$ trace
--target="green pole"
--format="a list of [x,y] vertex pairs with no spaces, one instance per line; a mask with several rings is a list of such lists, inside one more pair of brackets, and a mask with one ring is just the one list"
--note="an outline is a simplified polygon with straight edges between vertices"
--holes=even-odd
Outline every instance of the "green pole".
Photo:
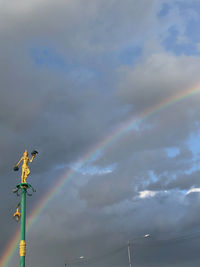
[[26,234],[26,197],[27,189],[32,189],[33,192],[35,192],[31,185],[26,182],[26,180],[30,173],[30,170],[28,165],[29,161],[31,164],[38,153],[35,149],[31,153],[32,157],[30,158],[29,158],[27,150],[26,149],[23,155],[19,161],[14,167],[14,171],[18,171],[20,163],[23,162],[22,167],[21,183],[16,186],[13,190],[14,193],[18,193],[19,190],[21,190],[21,214],[20,214],[19,210],[19,206],[18,204],[17,209],[13,216],[17,221],[19,221],[21,215],[21,227],[20,245],[20,267],[25,267],[26,246],[25,236]]
[[26,196],[27,186],[22,184],[20,185],[21,191],[21,232],[20,249],[20,267],[25,267],[25,263],[26,247],[25,237],[26,231]]

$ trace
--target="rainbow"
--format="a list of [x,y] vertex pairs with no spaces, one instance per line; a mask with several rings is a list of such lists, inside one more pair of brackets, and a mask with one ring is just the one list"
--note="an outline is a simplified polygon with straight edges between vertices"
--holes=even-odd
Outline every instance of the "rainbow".
[[[192,88],[183,91],[168,98],[164,100],[158,104],[146,110],[140,114],[137,118],[133,117],[130,118],[123,123],[116,129],[114,130],[100,142],[83,156],[79,162],[81,167],[85,164],[90,160],[97,154],[99,150],[103,150],[109,147],[119,139],[125,134],[134,129],[137,124],[143,120],[148,118],[153,115],[175,104],[200,93],[200,83],[198,85]],[[63,187],[70,178],[74,176],[76,171],[68,168],[67,172],[58,179],[57,184],[52,187],[45,195],[35,207],[32,212],[28,218],[27,223],[27,229],[28,231],[37,220],[42,211],[46,208],[49,203],[54,197],[59,190]],[[17,232],[7,245],[2,254],[0,261],[0,267],[7,267],[13,256],[16,250],[19,239],[20,233],[18,230]]]

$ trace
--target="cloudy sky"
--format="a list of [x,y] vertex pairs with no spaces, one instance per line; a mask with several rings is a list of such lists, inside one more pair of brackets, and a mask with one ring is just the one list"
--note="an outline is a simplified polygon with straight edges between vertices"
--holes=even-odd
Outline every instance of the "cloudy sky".
[[[51,198],[46,201],[41,212],[27,232],[27,263],[28,267],[82,266],[99,267],[128,266],[127,241],[131,241],[131,255],[134,266],[143,267],[172,266],[193,267],[200,266],[200,147],[199,143],[200,131],[200,36],[199,32],[200,14],[200,0],[194,0],[38,0],[16,1],[0,0],[0,126],[1,138],[0,185],[1,189],[0,258],[5,255],[5,250],[20,226],[11,218],[20,199],[11,191],[20,181],[20,173],[13,172],[13,167],[26,148],[30,153],[34,148],[40,153],[30,167],[31,171],[28,181],[37,191],[33,196],[27,199],[27,211],[28,215],[54,190]],[[1,267],[19,266],[18,248],[7,265]],[[54,189],[61,179],[65,181],[58,191]],[[143,238],[148,232],[151,237]]]

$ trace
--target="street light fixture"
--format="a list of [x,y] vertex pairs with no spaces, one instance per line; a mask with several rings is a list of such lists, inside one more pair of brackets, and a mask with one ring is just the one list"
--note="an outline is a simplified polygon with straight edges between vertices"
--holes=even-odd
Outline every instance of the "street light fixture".
[[81,256],[79,257],[75,259],[73,259],[75,260],[64,264],[66,265],[64,266],[68,266],[69,267],[70,265],[71,264],[80,263],[79,259],[80,260],[85,260],[85,257],[83,256]]
[[80,256],[79,259],[84,259],[85,257],[84,256]]
[[[130,246],[130,241],[128,241],[128,257],[129,267],[132,267],[131,259]],[[139,238],[146,238],[150,237],[150,234],[146,234],[143,236]]]

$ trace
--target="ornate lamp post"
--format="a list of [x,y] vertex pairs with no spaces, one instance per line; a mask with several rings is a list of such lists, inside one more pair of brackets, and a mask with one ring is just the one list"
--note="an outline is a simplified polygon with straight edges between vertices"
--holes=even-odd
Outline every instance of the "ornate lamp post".
[[[35,191],[31,185],[26,182],[26,180],[30,173],[30,170],[28,164],[29,162],[32,163],[35,157],[38,153],[35,149],[31,154],[32,156],[30,160],[28,154],[27,150],[26,149],[23,155],[19,161],[14,167],[14,171],[18,171],[20,163],[23,162],[22,164],[22,168],[21,183],[16,186],[17,187],[13,189],[13,192],[18,194],[17,195],[19,196],[19,190],[21,193],[21,202],[17,205],[17,209],[13,216],[16,221],[19,221],[21,217],[21,227],[20,248],[20,267],[25,267],[26,244],[25,238],[26,230],[26,195],[32,195],[28,193],[28,189],[31,189],[33,193]],[[21,206],[21,214],[19,211],[19,206]]]

